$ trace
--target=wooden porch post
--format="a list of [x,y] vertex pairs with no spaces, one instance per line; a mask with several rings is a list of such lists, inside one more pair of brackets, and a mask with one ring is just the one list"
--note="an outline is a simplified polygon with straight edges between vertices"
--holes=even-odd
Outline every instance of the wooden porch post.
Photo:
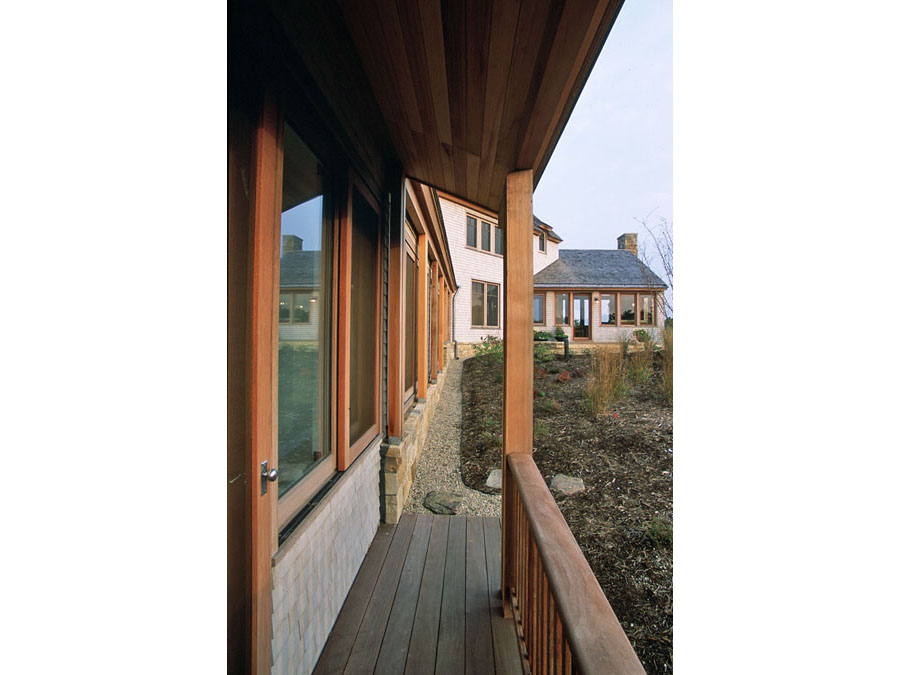
[[405,177],[401,174],[395,174],[391,191],[389,257],[388,338],[388,423],[387,434],[391,443],[399,443],[402,436],[403,420],[403,373],[405,341],[404,324],[405,305],[404,298],[406,265],[404,248],[405,244]]
[[506,236],[506,253],[504,257],[503,307],[504,349],[503,407],[502,568],[502,585],[504,614],[508,617],[512,615],[509,599],[509,589],[515,581],[515,529],[514,516],[510,503],[506,458],[509,453],[533,453],[533,339],[532,316],[533,290],[533,215],[532,210],[533,188],[533,170],[516,171],[508,175],[499,217],[500,224]]
[[416,290],[417,318],[416,334],[417,364],[416,380],[417,384],[417,398],[421,401],[426,400],[428,383],[427,362],[427,313],[426,309],[428,300],[427,292],[428,250],[428,241],[426,233],[418,236],[417,247],[417,256],[418,260]]

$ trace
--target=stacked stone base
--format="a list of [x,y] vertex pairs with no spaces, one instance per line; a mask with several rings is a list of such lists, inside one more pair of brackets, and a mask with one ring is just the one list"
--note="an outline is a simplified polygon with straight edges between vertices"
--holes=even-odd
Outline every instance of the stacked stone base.
[[415,476],[418,460],[424,448],[429,427],[441,395],[447,371],[438,372],[437,381],[429,385],[425,402],[417,401],[408,411],[403,428],[403,435],[401,439],[390,439],[381,446],[382,464],[381,472],[382,482],[382,517],[385,523],[394,525],[398,522]]

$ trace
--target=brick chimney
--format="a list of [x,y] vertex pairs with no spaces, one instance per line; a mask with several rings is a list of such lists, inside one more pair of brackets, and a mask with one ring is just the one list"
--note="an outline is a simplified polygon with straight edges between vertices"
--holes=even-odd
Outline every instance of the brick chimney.
[[626,233],[621,235],[617,238],[618,250],[627,250],[636,256],[638,255],[637,233]]
[[294,235],[287,234],[289,235],[282,235],[282,245],[283,253],[298,251],[302,251],[303,239]]

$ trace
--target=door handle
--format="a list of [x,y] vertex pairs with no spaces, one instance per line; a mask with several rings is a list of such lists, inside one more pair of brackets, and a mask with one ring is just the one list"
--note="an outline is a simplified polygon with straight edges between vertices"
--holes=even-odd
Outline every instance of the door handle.
[[268,460],[261,462],[261,495],[265,495],[267,492],[267,483],[276,481],[279,473],[277,468],[268,469]]

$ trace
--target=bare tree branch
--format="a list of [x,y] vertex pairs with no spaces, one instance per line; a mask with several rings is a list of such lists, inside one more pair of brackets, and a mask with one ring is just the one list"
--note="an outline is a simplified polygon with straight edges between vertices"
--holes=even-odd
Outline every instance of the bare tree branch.
[[668,290],[662,294],[665,317],[670,319],[673,315],[673,243],[672,222],[660,215],[658,224],[651,226],[646,223],[653,211],[652,211],[642,219],[634,218],[636,222],[641,224],[653,243],[653,250],[644,240],[639,247],[639,258],[648,268],[653,269],[658,261],[665,280],[668,285]]

